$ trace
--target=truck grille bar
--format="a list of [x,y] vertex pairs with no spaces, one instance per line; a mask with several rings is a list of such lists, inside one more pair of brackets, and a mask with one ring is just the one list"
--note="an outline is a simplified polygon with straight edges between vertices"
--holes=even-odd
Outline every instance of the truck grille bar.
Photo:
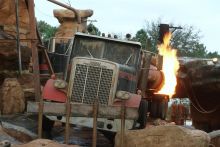
[[98,98],[99,104],[103,105],[107,105],[110,93],[110,91],[112,84],[113,69],[109,69],[99,66],[95,66],[80,64],[76,64],[74,81],[73,84],[72,94],[71,98],[71,102],[83,103],[88,104],[93,104],[95,99]]

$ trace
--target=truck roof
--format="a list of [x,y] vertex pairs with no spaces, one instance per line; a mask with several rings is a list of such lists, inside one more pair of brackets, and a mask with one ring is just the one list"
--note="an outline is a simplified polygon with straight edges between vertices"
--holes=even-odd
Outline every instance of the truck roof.
[[117,42],[124,43],[128,44],[137,45],[141,47],[141,43],[140,42],[130,41],[118,39],[113,38],[105,37],[94,35],[87,34],[78,32],[75,34],[75,36],[86,37],[98,39],[103,40],[107,40]]

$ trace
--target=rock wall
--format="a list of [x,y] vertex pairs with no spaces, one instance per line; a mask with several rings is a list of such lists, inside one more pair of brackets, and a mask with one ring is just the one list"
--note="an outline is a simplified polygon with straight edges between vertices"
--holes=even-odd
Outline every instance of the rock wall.
[[73,11],[62,9],[55,9],[53,12],[55,17],[56,17],[61,25],[59,26],[58,30],[55,35],[57,37],[71,37],[77,32],[87,32],[87,18],[91,16],[92,16],[93,12],[92,10],[76,10],[78,11],[82,21],[81,21],[80,25],[77,21],[77,19],[75,13]]
[[[16,43],[14,40],[6,43],[1,43],[0,41],[0,71],[7,70],[12,71],[18,70],[18,53],[16,47]],[[30,61],[31,53],[31,51],[29,47],[25,46],[21,46],[21,56],[22,66],[23,70],[28,69]]]
[[[8,71],[14,70],[18,70],[18,56],[15,38],[16,38],[16,25],[15,27],[16,22],[15,5],[15,1],[13,0],[0,0],[0,39],[4,39],[0,41],[0,71],[5,70],[10,70]],[[29,16],[25,0],[19,0],[19,21],[20,39],[27,39],[29,34]],[[21,41],[21,51],[22,63],[23,69],[28,69],[31,53],[31,49],[28,47],[29,43],[25,41]]]
[[[4,32],[13,36],[17,35],[16,34],[16,29],[15,25],[16,23],[15,6],[15,1],[13,0],[0,0],[0,25]],[[20,38],[22,39],[26,39],[29,32],[29,16],[27,8],[25,1],[26,0],[19,0],[19,18],[20,34]]]

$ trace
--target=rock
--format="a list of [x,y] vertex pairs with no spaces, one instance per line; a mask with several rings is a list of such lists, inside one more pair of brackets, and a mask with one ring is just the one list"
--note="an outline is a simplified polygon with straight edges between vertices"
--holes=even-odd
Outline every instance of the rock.
[[61,24],[58,29],[55,35],[57,37],[73,37],[73,35],[77,32],[87,32],[87,18],[91,16],[92,16],[93,12],[92,10],[76,10],[78,11],[82,21],[81,21],[80,25],[77,21],[77,20],[76,16],[74,12],[70,10],[60,9],[55,9],[53,12],[55,17],[56,17]]
[[177,75],[177,79],[176,94],[174,97],[183,98],[188,97],[190,100],[190,115],[192,119],[193,126],[197,129],[203,130],[209,132],[220,129],[220,116],[219,118],[220,110],[220,98],[219,100],[220,94],[220,62],[216,63],[209,59],[205,59],[191,58],[184,57],[178,59],[182,62],[180,62],[180,68]]
[[[15,23],[16,25],[15,8],[15,1],[13,0],[0,0],[0,26],[2,26],[4,31],[5,32],[11,35],[15,36],[16,34],[16,30]],[[29,16],[27,8],[25,1],[26,0],[19,0],[19,18],[20,34],[20,38],[22,39],[26,39],[29,32]]]
[[164,125],[168,124],[166,121],[159,118],[155,120],[154,119],[153,125],[157,126],[162,125]]
[[25,108],[25,103],[24,94],[23,90],[21,86],[17,80],[18,79],[12,78],[7,78],[6,80],[5,78],[3,85],[2,85],[0,101],[1,101],[1,110],[2,114],[11,114],[23,112]]
[[[78,19],[76,17],[76,15],[73,11],[65,9],[55,9],[53,12],[55,17],[57,18],[60,23],[61,23],[68,20],[71,21]],[[93,15],[93,11],[89,9],[85,10],[76,10],[79,12],[79,16],[82,18],[92,17],[91,16]]]
[[18,76],[18,81],[22,87],[22,88],[24,92],[24,96],[26,100],[34,99],[35,98],[35,94],[34,89],[35,88],[34,85],[34,79],[33,81],[34,77],[34,74],[32,73],[22,73],[22,74]]
[[[0,71],[5,70],[18,70],[18,54],[16,46],[16,43],[14,39],[13,41],[5,43],[1,43],[0,41]],[[25,69],[27,70],[29,66],[31,54],[31,49],[29,47],[25,46],[21,46],[21,53],[22,69],[25,70]]]
[[6,140],[0,142],[0,147],[11,147],[11,145],[10,141]]
[[213,145],[215,147],[220,147],[220,130],[218,130],[216,131],[210,132],[209,135],[211,139],[211,145]]
[[61,144],[57,142],[51,140],[43,139],[38,139],[33,141],[32,141],[26,144],[20,145],[14,145],[11,147],[79,147],[76,145],[69,145]]
[[3,122],[4,132],[6,132],[9,136],[14,138],[15,139],[20,142],[25,143],[29,142],[33,140],[33,138],[37,138],[36,137],[32,137],[31,134],[30,136],[28,131],[25,132],[23,128],[15,125],[14,126],[12,125],[13,127],[9,126],[12,124],[9,124],[5,122]]
[[[8,70],[18,70],[18,56],[15,38],[16,38],[16,28],[15,23],[16,25],[15,8],[15,1],[13,0],[7,1],[9,0],[0,0],[0,39],[4,39],[6,40],[0,41],[0,71],[7,69]],[[19,0],[19,23],[20,39],[27,39],[29,34],[29,16],[25,0]],[[21,41],[20,43],[21,47],[20,46],[21,50],[22,66],[23,70],[28,68],[29,63],[31,54],[30,43],[25,41]]]
[[34,83],[33,78],[34,80],[34,75],[31,73],[23,71],[23,72],[20,76],[16,71],[2,70],[4,71],[0,71],[0,85],[2,85],[4,81],[4,79],[8,78],[12,78],[17,77],[18,81],[22,88],[24,92],[25,101],[26,100],[30,100],[34,99],[35,95],[34,90]]
[[8,143],[8,142],[17,144],[20,143],[20,142],[16,140],[12,137],[6,133],[4,128],[2,128],[1,124],[0,126],[0,147],[6,147],[3,145],[7,145]]
[[[124,142],[124,146],[129,147],[187,147],[207,147],[209,146],[210,138],[208,134],[202,131],[198,130],[192,130],[179,126],[171,125],[167,125],[165,126],[157,126],[145,129],[139,130],[129,130],[125,132]],[[116,135],[115,140],[115,147],[120,147],[120,133],[119,131]]]

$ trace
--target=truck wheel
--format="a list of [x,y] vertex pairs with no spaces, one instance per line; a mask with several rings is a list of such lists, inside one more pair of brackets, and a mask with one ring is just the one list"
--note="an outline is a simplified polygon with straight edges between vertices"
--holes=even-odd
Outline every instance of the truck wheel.
[[54,122],[55,121],[51,120],[44,115],[43,116],[42,125],[43,137],[48,139],[52,139],[52,134],[51,133],[53,128]]
[[114,144],[115,142],[114,143],[115,140],[116,132],[107,131],[105,130],[98,129],[98,131],[102,133],[105,137],[106,138],[111,142]]
[[145,100],[141,100],[138,113],[139,113],[139,117],[137,121],[140,125],[138,129],[142,129],[145,128],[147,122],[147,118],[148,106],[148,102]]

